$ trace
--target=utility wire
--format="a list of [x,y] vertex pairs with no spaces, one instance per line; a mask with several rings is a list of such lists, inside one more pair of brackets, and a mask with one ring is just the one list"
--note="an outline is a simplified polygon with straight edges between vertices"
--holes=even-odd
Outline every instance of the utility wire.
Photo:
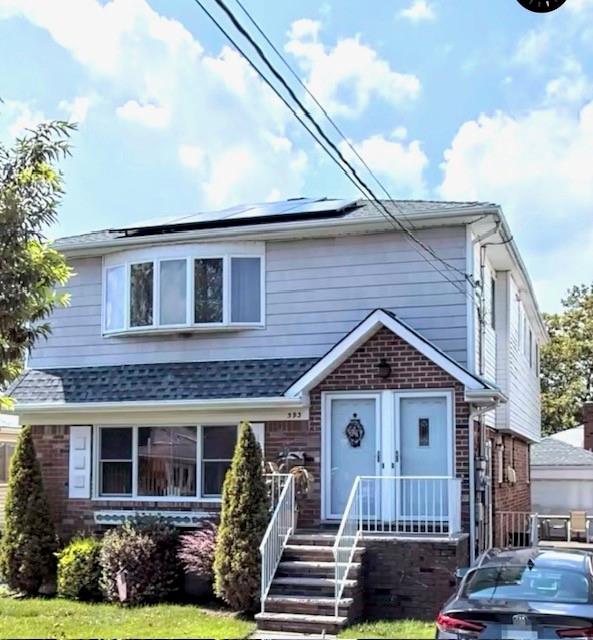
[[[259,33],[276,54],[299,84],[314,102],[337,133],[344,141],[373,178],[376,183],[399,212],[403,216],[407,219],[407,214],[402,209],[389,193],[384,185],[372,170],[363,157],[324,107],[295,70],[286,58],[270,39],[240,0],[235,0],[236,3]],[[415,231],[416,228],[411,220],[407,220],[409,224]]]
[[[417,243],[429,254],[433,256],[433,250],[410,233],[397,218],[393,216],[379,199],[374,194],[365,182],[361,180],[354,168],[349,164],[335,145],[324,133],[305,107],[300,102],[294,93],[274,68],[274,73],[294,97],[296,101],[301,107],[308,119],[312,121],[316,129],[320,132],[321,136],[343,161],[353,174],[348,173],[338,159],[331,152],[320,138],[307,125],[293,107],[250,58],[206,7],[201,0],[193,0],[197,4],[222,34],[243,57],[251,67],[264,82],[280,99],[298,121],[334,162],[363,196],[378,210],[381,215],[387,214],[389,220],[396,223],[398,228],[405,232],[407,238]],[[269,68],[273,69],[265,55],[224,4],[217,0],[217,4],[224,7],[225,12],[248,41],[253,42],[253,46]],[[475,299],[458,282],[451,280],[417,249],[416,249],[421,257],[448,282],[475,304]],[[450,269],[459,272],[471,285],[475,286],[468,274],[447,263],[435,253],[434,257]]]
[[312,115],[283,77],[272,64],[259,45],[239,21],[223,0],[215,0],[216,4],[221,8],[239,32],[252,46],[260,58],[276,78],[284,87],[306,117],[325,141],[333,150],[339,158],[350,170],[355,178],[381,207],[387,215],[391,217],[407,235],[427,252],[449,269],[456,271],[472,284],[471,280],[467,273],[459,269],[439,256],[433,249],[420,240],[395,217],[375,195],[369,186],[365,183],[332,140],[328,137]]

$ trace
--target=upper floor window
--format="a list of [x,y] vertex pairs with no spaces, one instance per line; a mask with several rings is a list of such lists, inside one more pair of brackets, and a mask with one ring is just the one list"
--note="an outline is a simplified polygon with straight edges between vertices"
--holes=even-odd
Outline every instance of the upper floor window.
[[156,259],[132,261],[121,264],[107,264],[105,271],[104,328],[105,333],[115,332],[175,328],[200,328],[251,325],[263,325],[263,255],[236,255],[224,254],[213,256],[174,256]]

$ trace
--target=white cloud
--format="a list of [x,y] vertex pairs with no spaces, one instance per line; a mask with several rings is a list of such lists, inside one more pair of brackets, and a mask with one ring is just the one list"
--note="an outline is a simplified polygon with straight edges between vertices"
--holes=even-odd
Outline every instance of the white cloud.
[[421,87],[419,79],[415,75],[394,71],[386,60],[380,58],[375,50],[362,42],[359,36],[340,39],[333,48],[326,47],[318,38],[320,25],[316,22],[299,20],[292,24],[285,49],[297,59],[301,68],[308,76],[306,80],[312,92],[330,113],[352,118],[361,115],[369,105],[372,98],[379,97],[390,104],[398,106],[411,102],[419,95]]
[[[416,140],[408,142],[402,140],[407,136],[404,128],[398,128],[394,133],[393,139],[389,139],[379,135],[373,135],[353,145],[366,163],[379,178],[386,181],[386,186],[394,198],[420,198],[425,194],[426,188],[424,180],[424,172],[428,164],[428,159],[421,146],[420,142]],[[359,160],[344,141],[340,146],[341,150],[350,161],[360,166],[361,171],[364,171]]]
[[67,118],[70,122],[74,122],[81,124],[84,122],[94,101],[90,96],[78,96],[71,101],[65,100],[60,101],[58,108],[67,114]]
[[513,57],[514,62],[521,64],[532,65],[540,65],[542,61],[546,59],[547,54],[552,44],[552,33],[546,28],[540,28],[529,31],[520,38]]
[[12,100],[8,99],[0,103],[0,123],[10,139],[16,138],[25,134],[27,129],[31,129],[47,119],[42,111],[35,108],[28,103],[17,100]]
[[[108,119],[116,110],[119,120],[111,119],[115,133],[125,137],[129,132],[115,129],[123,123],[133,121],[151,129],[146,138],[146,153],[153,153],[155,141],[159,141],[161,155],[177,158],[195,180],[197,198],[201,198],[200,206],[224,205],[243,200],[261,200],[263,195],[276,191],[285,196],[301,192],[307,162],[302,152],[282,142],[291,138],[296,126],[291,115],[238,54],[225,46],[218,54],[207,54],[198,40],[179,22],[160,15],[144,0],[1,0],[0,16],[20,16],[42,29],[77,61],[90,82],[101,84],[101,101],[96,107]],[[134,144],[143,145],[143,138],[135,138]],[[202,159],[194,149],[204,149]],[[225,181],[225,171],[233,176]]]
[[130,100],[123,105],[117,107],[116,112],[117,116],[123,119],[143,125],[150,128],[166,128],[170,121],[170,112],[168,108],[159,106],[152,104],[141,104],[135,100]]
[[550,80],[546,85],[546,97],[548,101],[553,104],[565,102],[566,103],[582,104],[592,93],[592,85],[582,68],[581,64],[573,58],[566,60],[563,66],[562,74]]
[[203,170],[205,159],[205,151],[199,147],[192,145],[181,145],[178,149],[178,154],[181,164],[187,168],[194,170]]
[[436,20],[436,15],[434,9],[426,0],[414,0],[408,7],[400,11],[399,15],[413,22],[427,21]]
[[[593,164],[590,159],[593,146],[593,101],[580,108],[545,106],[516,117],[500,111],[465,123],[460,127],[450,147],[446,152],[443,165],[444,177],[439,194],[446,199],[486,200],[499,202],[510,219],[512,228],[526,257],[536,282],[545,282],[547,286],[540,286],[539,295],[544,308],[554,308],[568,282],[590,281],[593,273],[593,254],[588,243],[593,234],[593,220],[591,213],[593,198]],[[550,277],[550,268],[557,269],[561,263],[563,278]],[[563,262],[550,262],[553,255],[563,255]],[[582,269],[583,255],[587,256],[587,269]]]

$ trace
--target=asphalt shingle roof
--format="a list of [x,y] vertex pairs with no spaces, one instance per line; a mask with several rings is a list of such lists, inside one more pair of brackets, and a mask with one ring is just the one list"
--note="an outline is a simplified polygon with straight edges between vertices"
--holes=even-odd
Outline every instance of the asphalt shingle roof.
[[316,357],[286,359],[143,364],[38,370],[27,370],[12,386],[8,393],[19,403],[59,403],[114,402],[272,397],[282,395],[284,391],[316,362]]
[[531,448],[530,458],[532,466],[593,466],[593,452],[569,444],[554,438],[548,437],[543,439],[538,443],[532,445]]
[[[473,211],[477,213],[483,211],[484,208],[493,206],[492,203],[473,201],[469,202],[451,201],[405,200],[398,200],[393,202],[384,200],[383,204],[394,216],[419,215],[424,215],[428,218],[437,213],[450,210],[467,210],[468,213]],[[54,247],[61,250],[66,250],[70,247],[83,244],[91,246],[95,243],[122,238],[126,236],[122,231],[99,230],[79,235],[60,238],[54,241]],[[333,218],[334,222],[345,221],[363,218],[374,218],[381,215],[376,206],[367,200],[359,200],[358,207],[349,211],[341,217]],[[290,218],[275,223],[279,225],[290,222]]]

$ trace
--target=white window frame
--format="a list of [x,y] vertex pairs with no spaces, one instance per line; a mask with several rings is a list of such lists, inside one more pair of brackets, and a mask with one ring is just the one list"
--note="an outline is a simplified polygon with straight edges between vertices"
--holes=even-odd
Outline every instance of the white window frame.
[[[155,255],[154,249],[143,249],[104,256],[102,272],[102,298],[101,319],[102,335],[107,337],[151,333],[167,333],[183,331],[206,331],[237,330],[251,328],[265,328],[266,275],[265,247],[264,243],[252,243],[256,246],[227,245],[220,247],[215,245],[207,248],[182,246],[164,247]],[[254,258],[260,260],[260,320],[255,322],[231,322],[231,262],[232,258]],[[194,321],[195,286],[194,271],[194,262],[199,259],[223,259],[223,320],[218,323],[198,323]],[[160,278],[161,262],[186,259],[187,280],[186,323],[160,324]],[[131,265],[153,262],[153,324],[134,328],[130,324]],[[106,329],[107,271],[118,266],[124,266],[124,328],[110,330]]]
[[[223,496],[206,495],[202,494],[203,427],[234,426],[228,421],[218,423],[210,421],[203,424],[191,424],[185,423],[160,425],[151,424],[127,425],[94,425],[93,430],[92,500],[102,502],[157,502],[161,503],[194,502],[205,502],[220,503]],[[165,428],[196,427],[196,496],[148,496],[138,495],[138,430],[143,427],[161,427]],[[102,429],[127,428],[132,429],[132,495],[113,494],[103,495],[100,492],[100,434]],[[240,424],[236,424],[237,434],[238,438]]]

